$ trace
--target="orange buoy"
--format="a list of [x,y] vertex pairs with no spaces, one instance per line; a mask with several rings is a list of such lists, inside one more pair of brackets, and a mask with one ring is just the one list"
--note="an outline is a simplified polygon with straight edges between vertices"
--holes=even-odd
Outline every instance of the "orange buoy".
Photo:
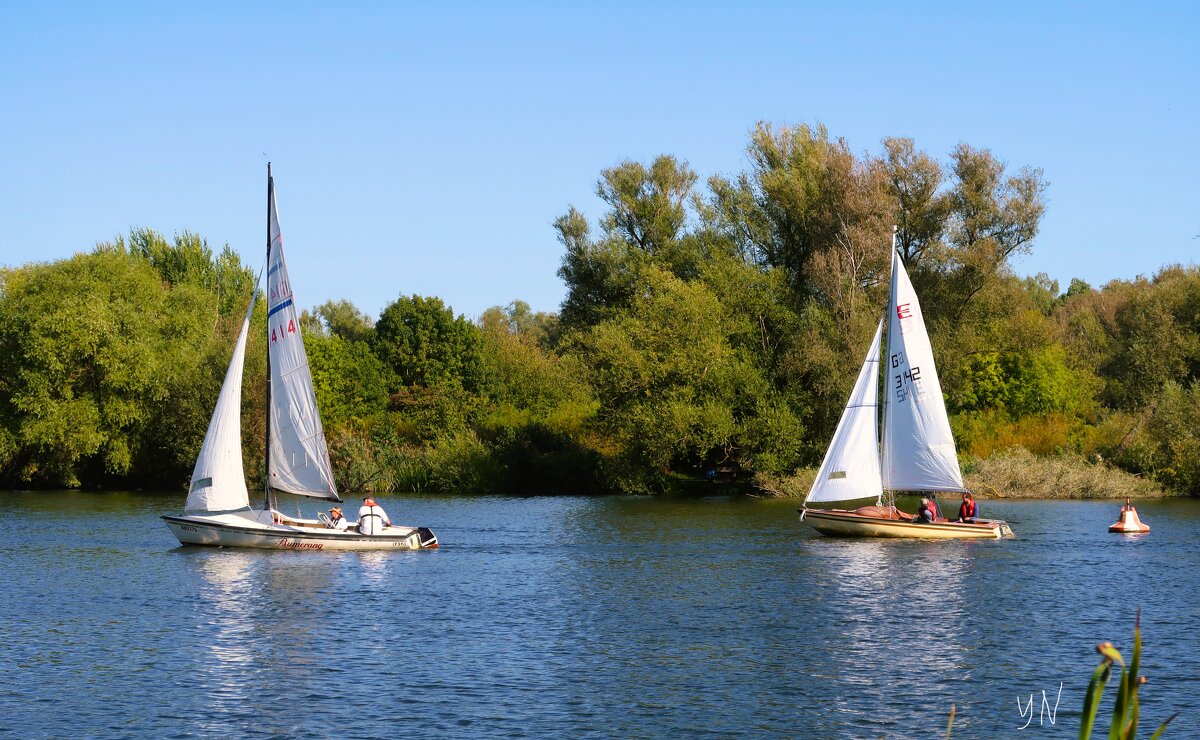
[[1124,533],[1147,533],[1151,530],[1148,525],[1141,522],[1134,507],[1127,497],[1125,505],[1122,508],[1119,515],[1118,521],[1109,527],[1109,532]]

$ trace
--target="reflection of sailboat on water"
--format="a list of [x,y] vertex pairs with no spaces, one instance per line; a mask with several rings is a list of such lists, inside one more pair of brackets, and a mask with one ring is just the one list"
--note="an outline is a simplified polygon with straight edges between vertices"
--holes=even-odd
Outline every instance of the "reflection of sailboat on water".
[[[809,620],[834,628],[822,639],[821,654],[837,658],[816,663],[811,678],[829,687],[830,707],[837,718],[838,735],[873,737],[888,734],[879,727],[903,726],[921,700],[920,695],[938,697],[947,682],[956,685],[968,679],[978,660],[975,654],[979,636],[962,628],[966,623],[974,549],[982,543],[949,543],[860,538],[811,541],[804,547],[806,558],[811,557],[810,571],[820,574],[813,591],[823,597],[806,605]],[[905,626],[881,629],[880,624]],[[960,709],[965,701],[958,697]]]
[[[920,522],[895,507],[893,498],[896,491],[965,492],[962,477],[928,337],[917,297],[897,252],[893,238],[887,343],[887,382],[884,395],[883,442],[881,447],[878,436],[878,402],[879,352],[883,321],[879,325],[867,356],[800,516],[818,531],[826,535],[892,537],[949,538],[996,538],[1013,535],[1006,521],[978,519],[965,524],[944,521]],[[874,498],[877,504],[849,510],[809,508],[809,504],[836,502]],[[884,491],[892,494],[885,506]]]
[[204,584],[200,596],[204,603],[208,626],[217,630],[210,636],[208,648],[221,664],[250,663],[254,657],[248,641],[255,628],[254,620],[248,617],[254,608],[247,602],[249,594],[254,594],[253,561],[251,554],[243,551],[205,551],[203,560],[199,561],[198,572],[203,576]]
[[193,475],[183,516],[162,516],[181,544],[192,544],[259,548],[328,550],[419,549],[439,547],[437,538],[428,528],[385,526],[371,533],[333,529],[328,520],[289,518],[274,508],[276,493],[341,502],[334,481],[285,261],[270,169],[268,164],[268,232],[266,293],[268,302],[267,403],[267,474],[264,505],[258,510],[251,508],[242,465],[240,418],[242,374],[253,299],[246,315]]

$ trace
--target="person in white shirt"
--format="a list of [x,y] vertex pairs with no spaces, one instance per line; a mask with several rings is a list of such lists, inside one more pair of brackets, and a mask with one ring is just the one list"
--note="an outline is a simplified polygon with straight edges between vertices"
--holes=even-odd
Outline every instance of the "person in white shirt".
[[341,508],[336,506],[329,509],[330,521],[329,527],[337,531],[346,531],[349,527],[349,522],[344,516]]
[[363,499],[363,504],[358,513],[358,529],[360,533],[369,535],[381,533],[385,527],[391,526],[391,522],[386,513],[371,497]]

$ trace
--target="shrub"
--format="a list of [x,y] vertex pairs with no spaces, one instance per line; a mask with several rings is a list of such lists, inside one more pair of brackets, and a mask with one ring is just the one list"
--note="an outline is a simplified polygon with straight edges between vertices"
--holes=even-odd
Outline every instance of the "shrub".
[[1162,489],[1154,482],[1114,468],[1102,462],[1090,463],[1079,455],[1068,454],[1040,457],[1023,448],[1014,447],[985,459],[975,459],[968,464],[965,482],[968,488],[993,498],[1144,498],[1164,495]]

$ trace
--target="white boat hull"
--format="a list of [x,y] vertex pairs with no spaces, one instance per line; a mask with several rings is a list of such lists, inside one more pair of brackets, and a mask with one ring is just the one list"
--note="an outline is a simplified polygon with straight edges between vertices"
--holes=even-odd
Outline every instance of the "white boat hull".
[[952,539],[996,539],[1013,536],[1013,532],[1006,522],[999,520],[981,520],[975,523],[959,523],[946,521],[931,523],[923,523],[863,515],[852,511],[836,509],[800,509],[801,519],[809,523],[816,531],[830,536],[899,538]]
[[262,516],[262,512],[161,517],[181,544],[226,547],[237,547],[279,550],[406,550],[435,549],[439,547],[437,537],[427,528],[398,526],[386,527],[379,534],[365,535],[353,529],[342,531],[333,530],[316,521],[290,520],[280,523],[263,523],[252,517],[254,513]]

